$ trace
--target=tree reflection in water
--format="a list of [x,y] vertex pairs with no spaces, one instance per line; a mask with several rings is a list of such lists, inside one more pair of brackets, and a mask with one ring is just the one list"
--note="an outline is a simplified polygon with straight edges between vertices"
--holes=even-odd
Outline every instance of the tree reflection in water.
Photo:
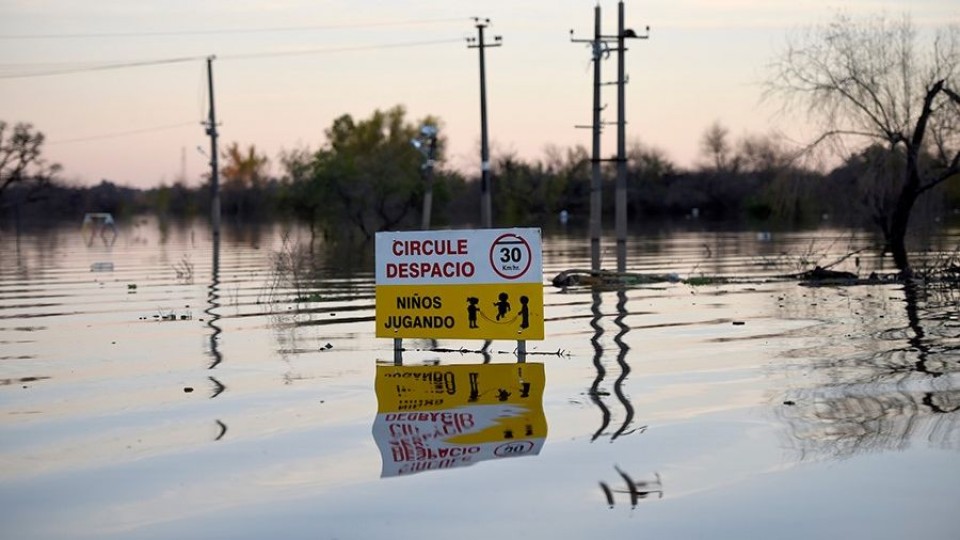
[[373,295],[373,288],[368,276],[372,263],[372,249],[347,241],[326,243],[318,250],[315,243],[298,238],[290,230],[281,234],[281,246],[271,254],[271,266],[266,284],[255,301],[262,315],[268,317],[278,346],[278,355],[287,367],[283,377],[285,384],[290,385],[303,377],[295,366],[294,359],[303,354],[329,350],[334,346],[329,340],[329,330],[331,326],[349,323],[373,321],[373,316],[362,313],[370,308],[367,302]]
[[[907,325],[897,328],[889,328],[861,338],[868,342],[873,351],[817,361],[812,366],[813,373],[829,381],[820,386],[792,391],[779,410],[789,428],[791,444],[806,458],[824,454],[840,458],[866,452],[904,449],[925,439],[932,446],[945,449],[960,449],[960,325],[957,319],[958,289],[947,284],[907,284],[902,288]],[[884,349],[883,344],[894,342],[902,345]],[[848,336],[847,340],[857,340],[856,336]],[[888,317],[876,321],[892,320]]]

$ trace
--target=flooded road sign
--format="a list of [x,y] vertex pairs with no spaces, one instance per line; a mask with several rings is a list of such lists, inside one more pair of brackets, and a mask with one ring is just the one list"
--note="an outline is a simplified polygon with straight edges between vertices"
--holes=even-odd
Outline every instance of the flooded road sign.
[[544,333],[541,231],[535,228],[449,231],[382,232],[376,234],[376,336],[387,338],[440,338],[528,340],[543,340]]

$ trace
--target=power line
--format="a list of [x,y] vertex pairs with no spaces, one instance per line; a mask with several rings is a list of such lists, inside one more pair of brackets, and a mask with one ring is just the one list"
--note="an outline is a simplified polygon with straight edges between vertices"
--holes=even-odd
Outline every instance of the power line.
[[55,145],[98,140],[123,137],[131,135],[148,133],[175,129],[187,126],[196,126],[200,124],[196,121],[190,122],[183,122],[176,124],[172,124],[119,132],[81,137],[76,138],[52,141],[46,142],[47,145]]
[[[17,72],[12,73],[0,74],[0,79],[25,78],[87,72],[111,70],[138,67],[171,64],[190,62],[204,59],[206,56],[193,56],[189,57],[183,57],[163,59],[127,62],[89,63],[85,63],[79,64],[74,67],[50,68],[17,73]],[[60,64],[66,66],[70,66],[70,64]]]
[[[180,63],[204,60],[209,56],[191,56],[185,57],[127,62],[89,63],[83,63],[74,65],[63,63],[55,65],[64,66],[58,68],[48,67],[31,70],[27,67],[20,66],[24,71],[4,74],[0,73],[0,79],[26,78],[118,69]],[[298,50],[226,55],[218,55],[218,58],[225,60],[238,60],[331,53],[354,52],[387,49],[416,47],[461,42],[463,38],[448,38],[444,39],[352,46],[318,48]]]
[[416,25],[461,22],[463,18],[444,18],[440,19],[426,19],[395,21],[348,23],[337,24],[279,27],[272,27],[229,29],[192,30],[181,30],[137,32],[68,33],[32,34],[14,34],[0,35],[0,40],[9,40],[24,39],[28,40],[43,39],[76,39],[130,37],[142,37],[238,34],[327,30]]
[[371,45],[332,47],[285,51],[227,55],[218,55],[219,59],[227,60],[250,59],[317,54],[330,53],[351,52],[386,49],[416,47],[452,43],[458,43],[462,42],[462,38],[448,38],[444,39]]

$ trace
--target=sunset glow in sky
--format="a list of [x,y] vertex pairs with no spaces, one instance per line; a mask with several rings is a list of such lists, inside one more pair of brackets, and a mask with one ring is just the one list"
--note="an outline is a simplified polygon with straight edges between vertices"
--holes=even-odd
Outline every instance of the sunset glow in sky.
[[[529,160],[542,158],[546,147],[590,146],[590,132],[573,126],[590,123],[592,82],[589,48],[569,41],[571,28],[579,39],[592,37],[594,0],[473,1],[267,0],[0,0],[0,120],[31,123],[47,136],[46,156],[64,167],[63,178],[89,185],[104,180],[144,188],[184,178],[189,186],[199,184],[208,167],[208,141],[201,123],[207,116],[206,57],[214,54],[215,97],[222,149],[232,142],[254,146],[272,160],[272,174],[280,174],[277,156],[282,150],[323,145],[325,129],[342,113],[365,119],[375,110],[404,104],[411,122],[430,114],[442,118],[441,130],[449,140],[448,163],[471,175],[479,174],[480,123],[477,50],[467,48],[466,37],[476,37],[472,16],[489,17],[488,37],[502,36],[504,46],[486,51],[489,130],[493,157],[509,151]],[[909,13],[919,29],[960,22],[960,5],[954,0],[626,0],[626,25],[640,33],[649,25],[650,39],[628,41],[627,138],[661,149],[682,168],[698,164],[700,135],[716,120],[728,127],[733,138],[776,131],[801,139],[803,122],[778,114],[778,104],[761,102],[766,68],[791,31],[831,19],[838,10],[854,15]],[[604,34],[615,35],[617,2],[603,0]],[[605,121],[616,120],[616,87],[605,86]],[[615,128],[604,133],[604,155],[615,152]],[[602,64],[606,81],[616,79],[616,57]],[[147,64],[116,69],[98,69],[116,63]]]

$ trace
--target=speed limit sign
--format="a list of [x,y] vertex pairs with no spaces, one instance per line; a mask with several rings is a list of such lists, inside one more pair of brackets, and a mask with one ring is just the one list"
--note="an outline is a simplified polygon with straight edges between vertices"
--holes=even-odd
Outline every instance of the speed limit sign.
[[496,238],[491,246],[489,258],[492,269],[496,274],[505,279],[514,280],[521,278],[529,270],[533,258],[530,246],[526,239],[515,233],[505,233]]

